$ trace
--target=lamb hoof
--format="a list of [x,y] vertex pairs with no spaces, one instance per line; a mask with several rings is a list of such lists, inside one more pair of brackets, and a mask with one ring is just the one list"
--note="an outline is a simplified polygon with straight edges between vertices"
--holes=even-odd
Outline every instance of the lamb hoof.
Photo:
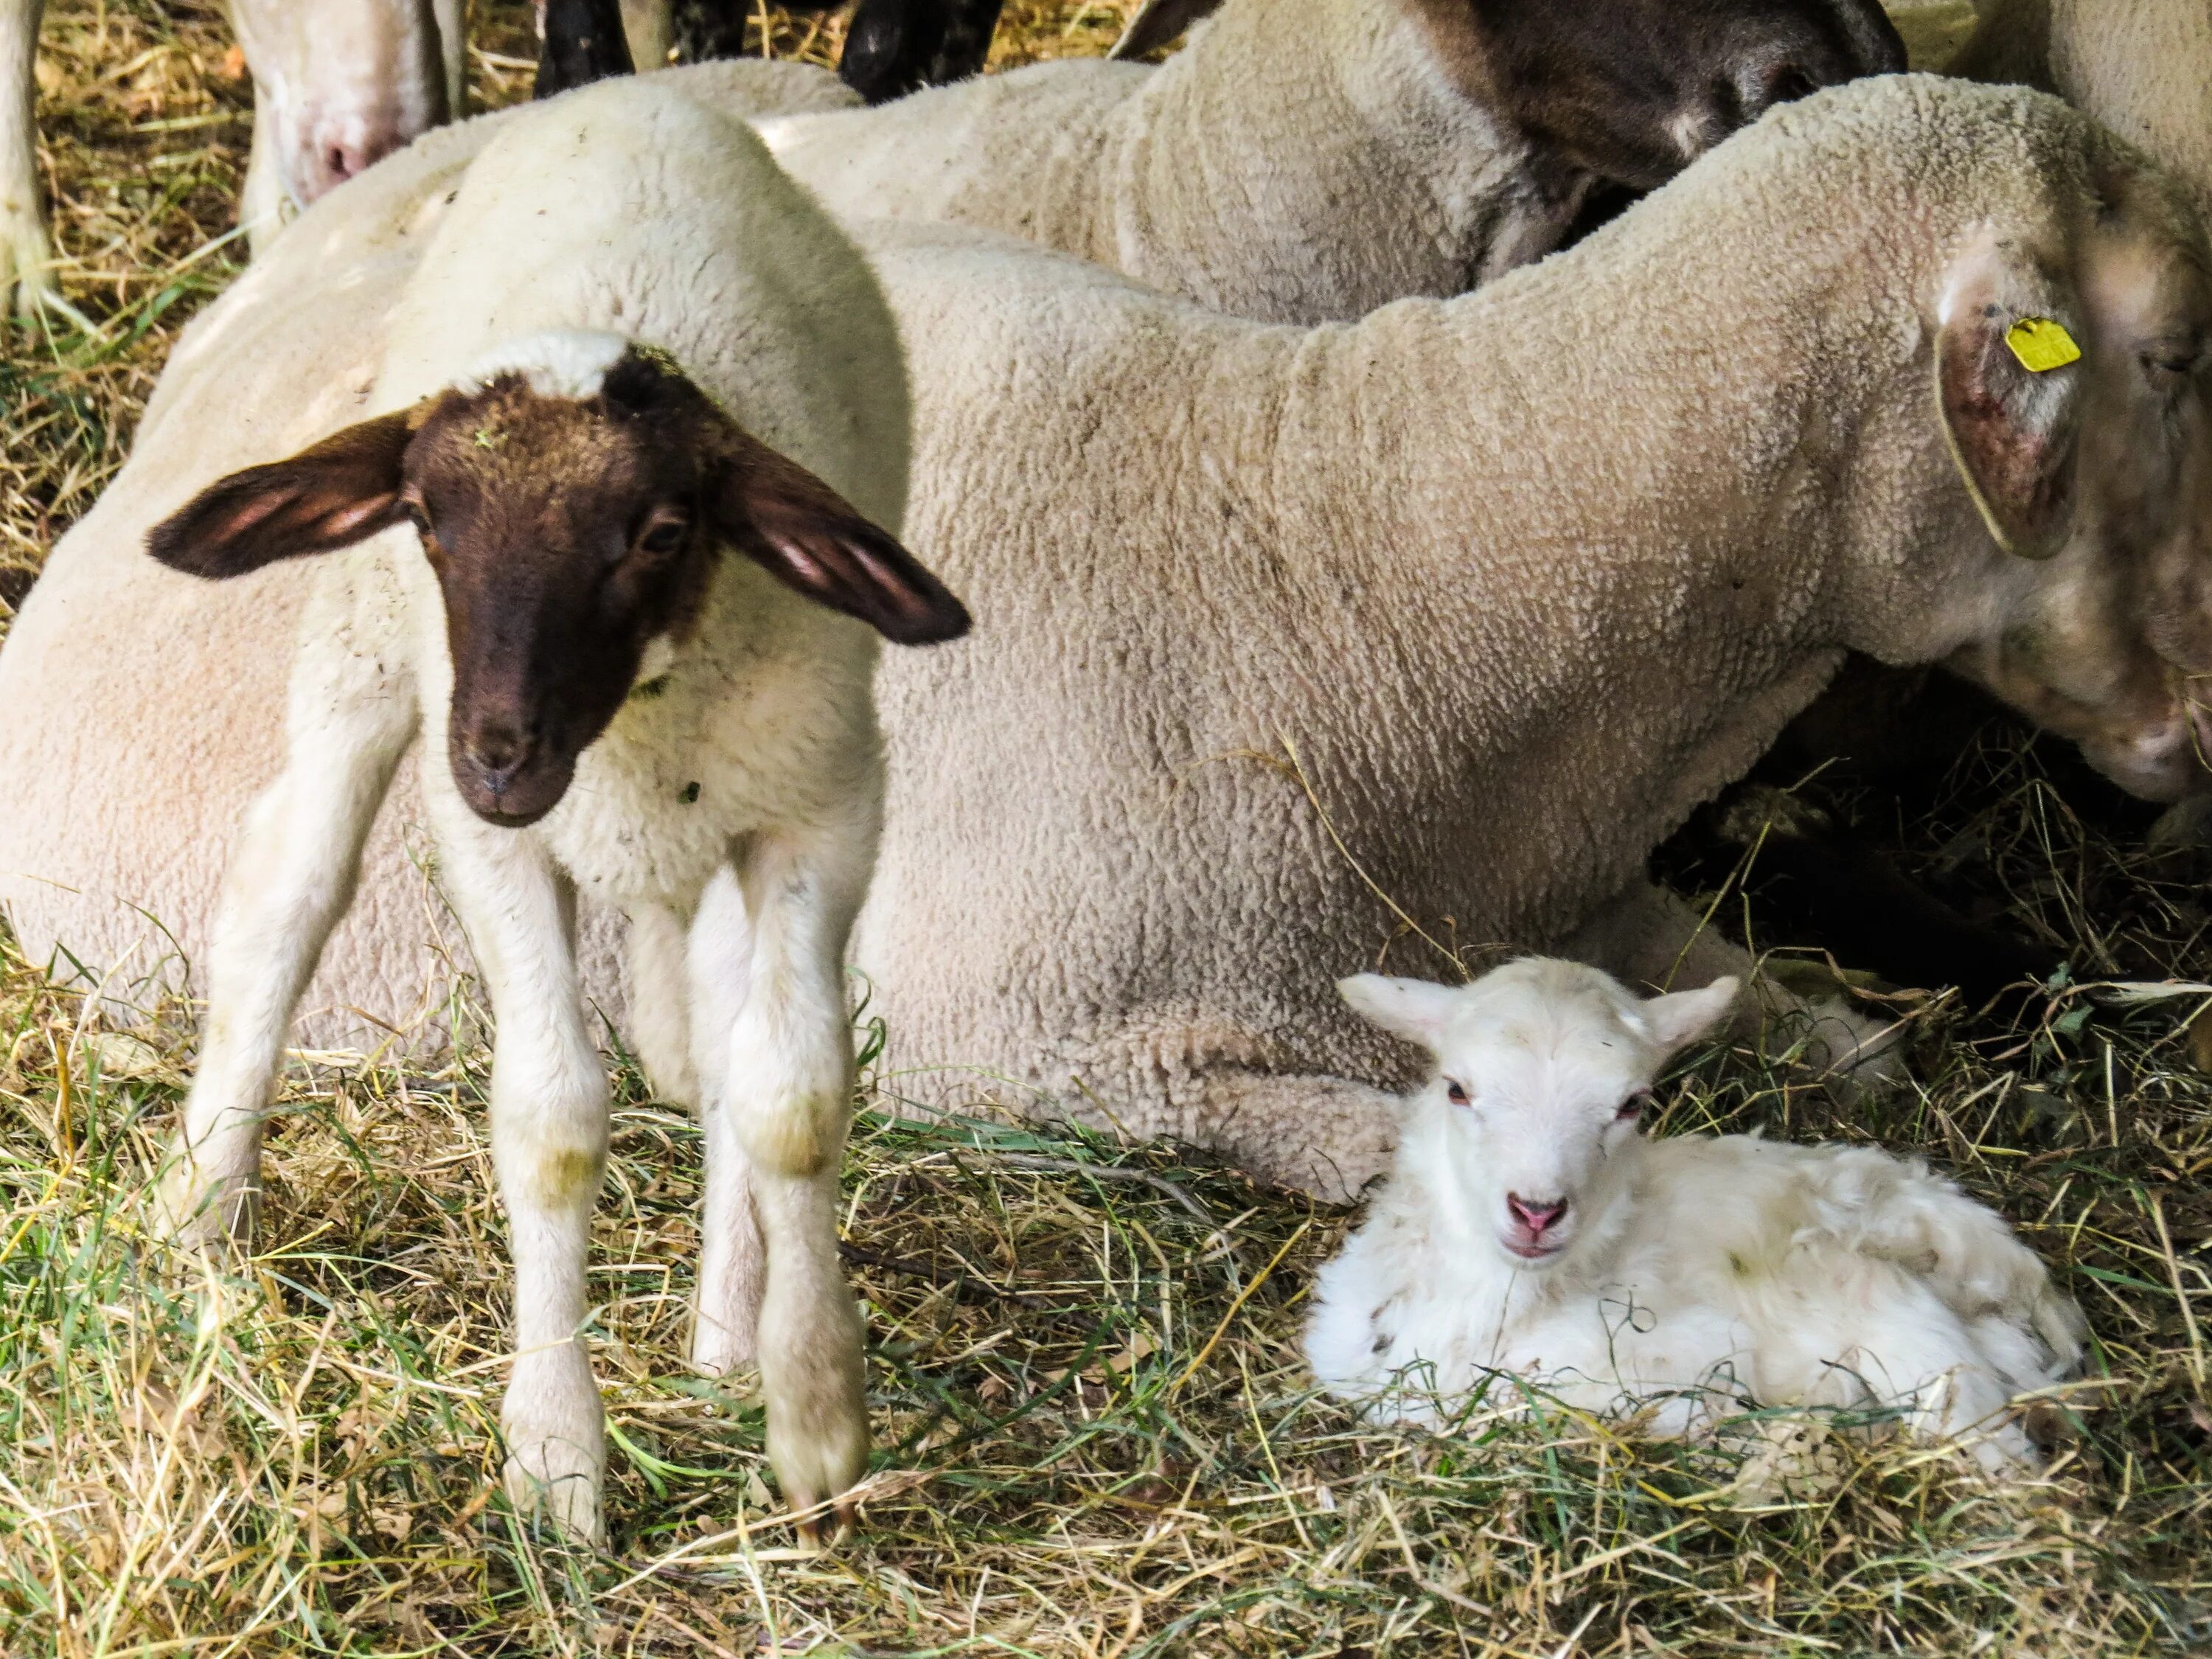
[[240,1254],[250,1248],[258,1223],[262,1193],[258,1178],[252,1176],[209,1181],[189,1169],[176,1169],[165,1176],[155,1193],[151,1230],[183,1251],[217,1255]]
[[[505,1470],[505,1490],[514,1508],[526,1517],[541,1516],[569,1540],[599,1549],[605,1547],[606,1537],[601,1500],[601,1470],[580,1455],[561,1461],[552,1454],[567,1449],[548,1444],[526,1463],[520,1455],[509,1459]],[[556,1467],[564,1460],[572,1467]]]
[[697,1374],[709,1378],[734,1380],[757,1365],[756,1346],[749,1334],[742,1335],[730,1326],[702,1316],[696,1321],[689,1363]]

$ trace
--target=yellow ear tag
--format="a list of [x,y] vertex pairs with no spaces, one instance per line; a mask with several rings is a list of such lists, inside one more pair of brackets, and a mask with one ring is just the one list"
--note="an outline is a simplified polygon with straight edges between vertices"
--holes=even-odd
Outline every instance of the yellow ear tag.
[[2084,354],[2061,323],[2047,318],[2025,318],[2014,323],[2005,336],[2007,344],[2023,368],[2034,374],[2043,374],[2078,362]]

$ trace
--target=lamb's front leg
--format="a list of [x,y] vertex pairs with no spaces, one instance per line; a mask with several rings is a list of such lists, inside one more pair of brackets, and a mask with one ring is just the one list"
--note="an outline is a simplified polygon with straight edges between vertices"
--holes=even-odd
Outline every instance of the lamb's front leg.
[[508,1449],[507,1490],[520,1508],[539,1504],[569,1534],[594,1542],[603,1540],[604,1413],[580,1331],[587,1312],[586,1273],[591,1218],[605,1168],[609,1132],[609,1089],[605,1069],[586,1024],[568,924],[570,889],[532,834],[489,826],[466,811],[441,767],[424,781],[448,889],[486,982],[495,1019],[490,1115],[493,1158],[508,1216],[514,1261],[516,1358],[501,1416]]
[[838,1261],[836,1228],[840,1170],[850,1115],[854,1061],[842,970],[846,944],[873,865],[878,826],[872,812],[841,824],[783,828],[756,836],[738,868],[752,943],[748,993],[734,1027],[721,1109],[747,1158],[768,1262],[758,1322],[758,1355],[768,1413],[769,1455],[789,1503],[802,1509],[838,1497],[865,1473],[868,1449],[860,1320]]
[[180,1241],[193,1245],[250,1237],[258,1205],[262,1122],[295,1009],[355,888],[363,846],[416,721],[412,682],[372,654],[302,659],[293,678],[286,768],[252,806],[229,872],[211,946],[208,1013],[193,1081],[158,1194],[160,1220]]

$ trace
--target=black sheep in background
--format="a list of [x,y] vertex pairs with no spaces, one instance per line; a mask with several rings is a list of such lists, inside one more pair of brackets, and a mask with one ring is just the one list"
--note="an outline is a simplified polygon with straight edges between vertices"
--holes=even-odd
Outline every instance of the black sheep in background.
[[[838,74],[872,106],[926,87],[964,79],[982,70],[1004,0],[860,0],[848,28]],[[539,9],[542,48],[534,94],[540,98],[635,69],[623,25],[621,0],[544,0]],[[743,55],[747,11],[737,0],[669,0],[667,33],[675,62],[698,62]],[[801,11],[828,10],[834,4],[798,0],[787,9]]]

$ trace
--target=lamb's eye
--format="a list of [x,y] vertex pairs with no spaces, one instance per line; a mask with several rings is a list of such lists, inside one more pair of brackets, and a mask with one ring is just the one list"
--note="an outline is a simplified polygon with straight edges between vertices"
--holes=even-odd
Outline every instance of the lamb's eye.
[[689,521],[679,517],[665,516],[651,520],[637,537],[635,545],[639,550],[653,555],[666,555],[675,552],[682,544],[689,529]]
[[1627,1097],[1617,1110],[1616,1117],[1619,1121],[1630,1121],[1637,1120],[1651,1099],[1652,1091],[1647,1087],[1638,1089]]
[[410,498],[403,500],[402,507],[408,520],[419,535],[427,540],[434,536],[433,527],[427,511],[421,502]]
[[1446,1079],[1447,1098],[1453,1104],[1464,1107],[1471,1103],[1470,1096],[1467,1089],[1458,1081]]

